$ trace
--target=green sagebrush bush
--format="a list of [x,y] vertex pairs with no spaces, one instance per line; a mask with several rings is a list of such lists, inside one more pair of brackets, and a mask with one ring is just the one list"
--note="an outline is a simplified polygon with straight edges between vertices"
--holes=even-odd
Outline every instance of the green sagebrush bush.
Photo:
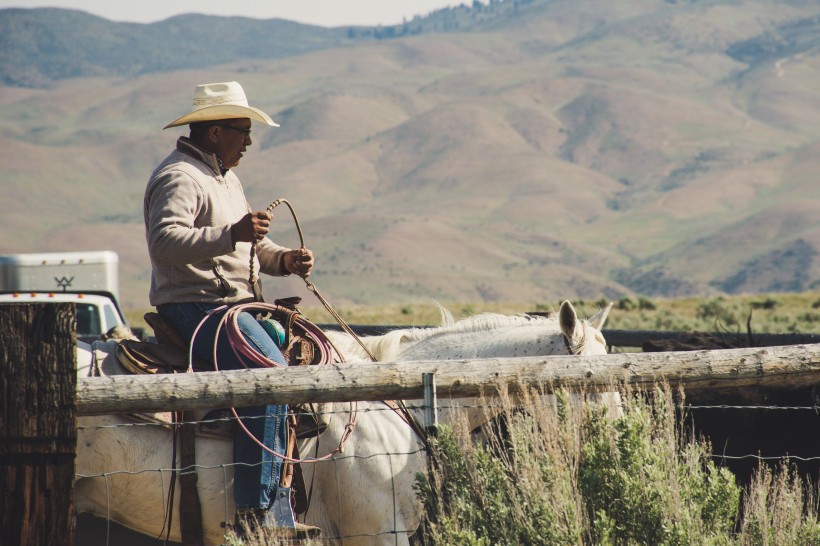
[[430,545],[691,545],[797,545],[820,544],[816,509],[813,498],[804,494],[806,486],[793,477],[792,481],[763,467],[744,495],[730,472],[713,464],[709,445],[695,440],[677,425],[676,410],[668,388],[656,388],[651,396],[624,396],[621,415],[614,418],[606,407],[578,403],[561,391],[549,407],[531,401],[515,412],[509,403],[503,434],[491,433],[483,443],[474,442],[465,424],[457,421],[450,427],[443,427],[434,441],[429,476],[419,476],[416,487],[428,514],[420,542]]
[[682,442],[682,432],[676,428],[674,408],[667,391],[657,389],[649,402],[627,397],[622,418],[611,420],[600,410],[591,407],[582,423],[581,434],[584,441],[579,469],[578,482],[590,522],[590,537],[595,544],[654,544],[661,545],[724,544],[736,518],[741,492],[729,470],[716,467],[709,456],[707,446],[694,441]]

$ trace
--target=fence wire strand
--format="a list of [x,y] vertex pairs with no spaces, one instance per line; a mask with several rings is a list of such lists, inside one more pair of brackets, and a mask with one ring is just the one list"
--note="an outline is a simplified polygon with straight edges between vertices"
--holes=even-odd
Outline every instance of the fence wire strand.
[[[92,474],[75,474],[76,479],[103,479],[105,483],[106,506],[104,511],[106,520],[106,545],[111,544],[111,514],[110,479],[119,476],[135,476],[151,473],[159,473],[163,500],[163,511],[172,508],[166,505],[164,491],[167,484],[163,473],[185,473],[221,469],[224,495],[224,519],[228,522],[229,512],[228,488],[229,484],[228,470],[237,466],[251,467],[259,466],[264,463],[249,464],[232,462],[215,465],[191,465],[181,469],[165,468],[150,468],[135,470],[114,470]],[[132,418],[133,422],[92,425],[85,424],[78,426],[78,431],[91,431],[99,429],[112,429],[126,427],[159,427],[168,428],[182,424],[203,425],[216,425],[237,420],[233,415],[184,421],[178,424]],[[698,405],[680,405],[681,410],[774,411],[810,411],[820,414],[820,405],[792,405],[788,406],[768,405]],[[763,462],[778,461],[790,461],[811,462],[820,461],[820,456],[740,454],[714,454],[710,456],[715,460],[755,460]],[[392,456],[413,456],[425,453],[425,448],[420,448],[407,451],[387,451],[363,455],[340,453],[330,459],[335,467],[344,460],[366,460],[387,457],[392,471],[393,467]],[[324,536],[328,540],[341,540],[393,536],[397,545],[401,536],[407,536],[416,530],[401,529],[395,529],[370,533],[360,533],[337,536]],[[437,407],[438,411],[473,409],[485,409],[492,412],[503,408],[503,404],[492,402],[477,404],[449,404],[440,402]],[[389,406],[380,406],[360,408],[361,413],[393,411]],[[395,481],[391,480],[393,499],[393,522],[397,521],[396,489]],[[320,412],[329,416],[348,414],[350,410],[340,409]],[[423,412],[426,407],[422,404],[407,404],[410,410]],[[340,494],[336,500],[341,515],[343,499]],[[246,419],[264,419],[264,415]],[[337,491],[339,476],[336,469]]]

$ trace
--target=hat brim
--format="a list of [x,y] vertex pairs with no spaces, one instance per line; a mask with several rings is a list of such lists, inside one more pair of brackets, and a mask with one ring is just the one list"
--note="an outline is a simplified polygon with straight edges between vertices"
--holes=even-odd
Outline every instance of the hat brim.
[[257,108],[237,105],[218,105],[199,109],[183,116],[165,126],[163,129],[200,122],[242,118],[249,118],[253,120],[261,122],[273,127],[280,127],[267,114]]

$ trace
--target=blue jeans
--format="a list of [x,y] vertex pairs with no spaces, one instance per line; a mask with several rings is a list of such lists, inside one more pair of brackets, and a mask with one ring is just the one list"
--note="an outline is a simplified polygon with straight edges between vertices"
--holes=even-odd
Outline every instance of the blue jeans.
[[[234,496],[237,510],[258,509],[269,509],[280,480],[282,461],[261,447],[249,437],[241,427],[237,427],[235,446]],[[241,408],[236,411],[245,427],[266,446],[277,453],[285,454],[287,405],[270,405],[266,406]],[[197,303],[181,303],[157,306],[158,314],[171,323],[180,334],[190,343],[195,330],[207,313],[220,305]],[[243,312],[238,315],[239,329],[249,344],[272,361],[286,364],[285,359],[278,347],[250,313]],[[213,365],[213,350],[216,328],[227,309],[211,314],[197,333],[194,342],[194,354],[203,361]],[[217,348],[218,365],[220,370],[233,370],[245,368],[231,349],[224,323],[219,336]]]

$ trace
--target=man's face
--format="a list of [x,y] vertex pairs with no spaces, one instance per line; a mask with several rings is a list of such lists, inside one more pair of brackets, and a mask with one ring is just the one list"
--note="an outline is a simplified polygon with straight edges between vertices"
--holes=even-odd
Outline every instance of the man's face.
[[242,157],[248,146],[252,144],[250,133],[251,127],[251,120],[247,118],[223,120],[215,123],[211,129],[211,136],[215,154],[221,159],[223,168],[230,169],[238,165]]

